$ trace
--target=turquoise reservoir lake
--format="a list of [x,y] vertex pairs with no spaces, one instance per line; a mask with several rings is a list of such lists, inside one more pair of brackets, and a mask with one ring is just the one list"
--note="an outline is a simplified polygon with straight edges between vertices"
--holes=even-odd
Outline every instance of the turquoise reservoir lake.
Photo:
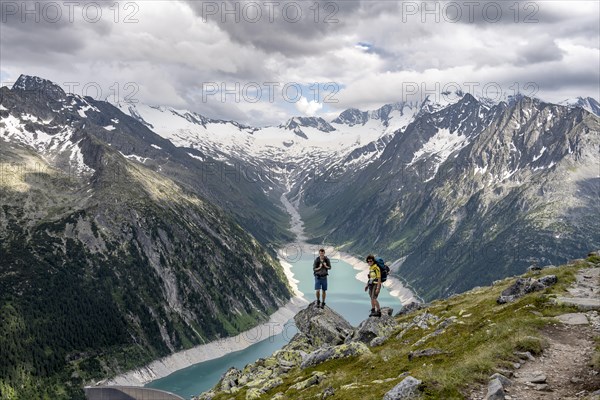
[[[164,378],[149,383],[146,387],[160,389],[177,394],[187,399],[213,387],[224,373],[231,367],[242,368],[247,364],[268,356],[285,345],[294,335],[297,331],[293,320],[289,320],[286,324],[282,333],[268,338],[256,338],[256,343],[243,350],[231,353],[217,359],[200,363],[178,371]],[[364,283],[356,279],[357,274],[367,274],[356,270],[349,264],[339,259],[331,258],[332,266],[328,280],[328,288],[326,304],[340,314],[355,326],[368,317],[370,310],[370,302],[368,296],[364,291]],[[315,258],[312,253],[306,254],[298,254],[294,257],[288,257],[287,261],[291,264],[294,278],[299,281],[297,286],[307,300],[315,301],[314,281],[312,270],[312,264]],[[381,292],[379,298],[382,307],[391,307],[396,311],[400,309],[402,305],[399,299],[391,296],[385,287]]]

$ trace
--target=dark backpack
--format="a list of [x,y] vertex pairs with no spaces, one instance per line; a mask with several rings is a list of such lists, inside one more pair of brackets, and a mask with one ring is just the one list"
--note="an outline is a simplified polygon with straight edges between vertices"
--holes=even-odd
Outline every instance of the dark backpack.
[[390,268],[386,265],[384,261],[381,257],[377,257],[376,259],[375,257],[375,262],[378,266],[380,270],[381,276],[381,281],[382,283],[386,281],[389,273],[390,272]]

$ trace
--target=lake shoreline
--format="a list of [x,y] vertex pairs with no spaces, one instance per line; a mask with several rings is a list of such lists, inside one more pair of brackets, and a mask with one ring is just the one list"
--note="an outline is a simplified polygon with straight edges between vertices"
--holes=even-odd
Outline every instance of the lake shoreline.
[[163,378],[175,372],[199,363],[219,358],[233,352],[239,351],[268,338],[280,334],[285,329],[285,325],[297,312],[306,307],[308,303],[305,299],[298,297],[293,297],[286,305],[280,308],[270,316],[269,321],[234,336],[225,338],[201,345],[164,357],[145,366],[119,375],[104,382],[98,382],[98,386],[110,386],[114,385],[125,386],[143,386],[155,380]]
[[306,307],[308,303],[303,294],[299,289],[292,269],[292,265],[279,255],[279,260],[283,268],[284,273],[292,290],[293,296],[287,303],[270,316],[269,321],[258,325],[233,337],[229,337],[214,341],[172,354],[154,361],[147,365],[127,372],[105,381],[98,382],[95,386],[143,386],[155,380],[163,378],[175,372],[199,363],[219,358],[233,352],[239,351],[268,338],[280,334],[285,328],[285,324],[295,316],[297,312]]
[[[239,351],[268,338],[280,334],[285,328],[285,324],[295,316],[297,312],[306,307],[309,303],[305,296],[298,288],[298,281],[294,276],[292,265],[302,254],[312,253],[316,257],[321,246],[307,243],[302,220],[297,210],[283,194],[281,200],[284,206],[291,217],[291,232],[296,235],[297,241],[289,244],[278,251],[278,257],[293,294],[292,298],[283,306],[270,316],[268,321],[235,336],[221,339],[172,354],[154,361],[147,365],[118,375],[113,378],[96,383],[96,386],[143,386],[151,382],[168,376],[175,372],[199,363],[219,358],[233,352]],[[349,253],[341,252],[330,246],[322,246],[333,262],[338,259],[351,265],[355,270],[360,271],[356,276],[359,281],[366,282],[366,274],[368,270],[366,263]],[[403,305],[419,299],[396,278],[390,276],[384,284],[392,296],[398,298]]]

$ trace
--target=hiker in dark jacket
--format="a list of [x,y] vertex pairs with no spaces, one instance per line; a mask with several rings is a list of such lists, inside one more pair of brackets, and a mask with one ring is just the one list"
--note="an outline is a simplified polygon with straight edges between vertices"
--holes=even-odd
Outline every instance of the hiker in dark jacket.
[[368,291],[371,300],[371,304],[372,308],[369,317],[381,317],[380,305],[377,298],[381,289],[382,282],[380,269],[377,264],[373,255],[369,255],[365,258],[369,266],[368,279],[367,285],[365,287],[365,291],[369,290]]
[[[325,255],[325,250],[320,248],[319,252],[319,256],[315,260],[313,264],[313,270],[315,282],[315,287],[317,303],[317,307],[324,308],[325,304],[327,287],[327,280],[328,272],[331,268],[331,264],[329,259]],[[321,303],[321,289],[323,293]]]

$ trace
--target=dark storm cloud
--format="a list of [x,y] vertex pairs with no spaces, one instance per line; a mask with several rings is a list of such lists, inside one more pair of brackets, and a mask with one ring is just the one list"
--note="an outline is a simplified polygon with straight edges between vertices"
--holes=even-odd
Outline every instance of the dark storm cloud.
[[407,15],[416,15],[423,19],[433,20],[435,14],[431,10],[436,10],[440,17],[440,22],[446,22],[466,24],[489,25],[541,24],[558,23],[565,19],[564,13],[557,12],[554,8],[548,6],[555,0],[544,0],[540,1],[522,0],[511,1],[501,0],[480,0],[476,1],[462,0],[460,1],[438,2],[429,1],[425,2],[419,2],[418,12],[414,12],[410,7],[404,7]]
[[20,29],[13,27],[3,27],[2,32],[3,39],[0,45],[2,52],[2,57],[6,60],[38,63],[40,59],[44,58],[46,62],[60,62],[62,57],[76,54],[86,46],[86,37],[75,35],[67,30],[54,30],[50,33],[43,29],[30,29],[29,33],[25,34],[26,30]]
[[[34,1],[0,1],[0,26],[2,55],[5,59],[35,62],[35,58],[47,57],[46,61],[58,62],[57,58],[67,55],[74,55],[89,45],[90,33],[101,36],[108,35],[113,26],[113,17],[106,12],[109,3],[82,1],[76,2]],[[79,28],[86,24],[83,30]]]
[[61,30],[85,23],[99,34],[105,34],[109,32],[112,23],[117,22],[124,19],[118,8],[109,2],[89,1],[39,1],[27,0],[13,1],[1,0],[0,5],[0,22],[3,29],[8,27],[27,32],[38,30],[48,33]]
[[[36,1],[1,2],[20,5],[16,14],[14,8],[0,7],[0,72],[14,81],[20,73],[36,74],[60,82],[100,82],[106,89],[115,83],[135,82],[139,87],[138,98],[143,102],[191,109],[216,118],[231,119],[260,124],[285,119],[290,107],[277,103],[246,104],[212,99],[208,102],[201,102],[202,85],[208,81],[228,85],[269,82],[310,84],[317,82],[336,82],[343,88],[338,95],[344,105],[376,107],[374,103],[396,101],[402,82],[428,83],[476,80],[482,83],[497,81],[508,87],[514,82],[537,82],[540,97],[589,95],[598,96],[599,39],[598,2],[526,1],[457,1],[439,2],[407,1],[317,1],[275,0],[269,16],[268,0],[173,1],[103,2],[81,1],[73,10],[73,22],[63,2],[63,18],[51,23],[54,14],[40,14],[40,20],[22,14],[23,6],[34,9]],[[136,9],[123,9],[128,4],[138,8],[136,24],[124,24],[124,19]],[[102,17],[95,22],[96,3],[102,5]],[[257,20],[251,8],[260,9],[262,14]]]
[[361,1],[298,1],[294,0],[276,1],[254,1],[222,0],[220,1],[189,1],[190,6],[205,23],[212,23],[228,33],[232,39],[240,43],[253,46],[268,53],[277,52],[290,57],[296,57],[327,50],[327,46],[322,39],[327,35],[337,32],[352,24],[361,6]]
[[530,38],[526,44],[518,47],[517,54],[518,58],[515,64],[523,66],[551,61],[557,61],[561,60],[565,52],[558,47],[552,38],[545,36],[540,37]]

